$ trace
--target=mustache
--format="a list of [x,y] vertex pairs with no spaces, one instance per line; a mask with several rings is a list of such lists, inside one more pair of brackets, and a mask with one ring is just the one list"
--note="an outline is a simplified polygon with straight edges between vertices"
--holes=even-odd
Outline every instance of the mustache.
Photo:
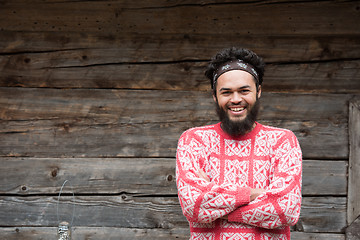
[[249,104],[245,103],[230,103],[232,104],[228,104],[227,107],[239,106],[244,107],[248,107]]

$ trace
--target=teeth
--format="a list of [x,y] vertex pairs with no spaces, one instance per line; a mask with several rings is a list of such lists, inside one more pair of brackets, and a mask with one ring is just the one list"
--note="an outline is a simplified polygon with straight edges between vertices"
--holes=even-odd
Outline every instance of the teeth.
[[244,110],[244,107],[240,108],[233,108],[231,109],[232,111],[237,112]]

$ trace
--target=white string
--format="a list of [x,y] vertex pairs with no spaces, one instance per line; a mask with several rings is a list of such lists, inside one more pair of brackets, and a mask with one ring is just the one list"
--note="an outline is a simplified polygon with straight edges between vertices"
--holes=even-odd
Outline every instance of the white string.
[[73,223],[75,211],[75,198],[73,188],[69,181],[67,180],[65,180],[61,188],[58,196],[57,205],[57,218],[58,222],[60,222],[59,219],[59,204],[60,198],[63,188],[68,181],[69,183],[72,191],[73,199],[73,210],[71,222],[69,226],[71,227]]

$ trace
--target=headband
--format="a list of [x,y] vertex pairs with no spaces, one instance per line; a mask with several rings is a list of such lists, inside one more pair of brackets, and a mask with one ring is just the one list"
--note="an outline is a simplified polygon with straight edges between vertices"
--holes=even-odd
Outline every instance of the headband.
[[224,73],[233,70],[240,70],[245,71],[252,75],[256,80],[258,83],[259,81],[258,74],[255,69],[251,64],[247,63],[242,60],[238,59],[234,60],[232,60],[221,65],[214,71],[213,80],[213,85],[212,87],[214,88],[218,78]]

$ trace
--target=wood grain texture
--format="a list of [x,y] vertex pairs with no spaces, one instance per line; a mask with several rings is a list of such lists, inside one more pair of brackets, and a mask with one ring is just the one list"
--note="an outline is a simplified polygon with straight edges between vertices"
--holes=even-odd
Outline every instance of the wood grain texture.
[[320,2],[287,2],[274,4],[270,1],[262,4],[248,3],[237,3],[202,5],[204,4],[175,4],[171,6],[159,4],[149,6],[149,4],[127,5],[128,1],[120,2],[99,1],[40,2],[31,3],[31,9],[26,1],[13,2],[6,1],[0,11],[0,22],[8,21],[7,25],[2,26],[1,30],[20,31],[61,31],[117,33],[134,33],[138,32],[151,34],[172,33],[207,33],[216,31],[217,34],[224,34],[228,33],[240,35],[278,35],[281,28],[281,35],[310,35],[314,34],[333,35],[359,34],[360,31],[356,24],[360,19],[357,2],[334,2],[330,1]]
[[[130,229],[126,228],[104,227],[72,227],[72,239],[77,240],[83,239],[100,240],[108,239],[109,240],[145,239],[154,240],[152,239],[165,240],[173,239],[184,240],[188,240],[190,235],[188,228],[161,229],[140,229],[134,228]],[[57,227],[2,227],[0,230],[0,238],[10,240],[46,240],[55,238],[57,231]],[[311,233],[297,232],[291,232],[291,239],[296,240],[345,240],[344,234]]]
[[349,105],[349,136],[350,146],[349,169],[349,178],[348,201],[348,217],[347,221],[349,225],[356,219],[360,216],[360,191],[359,193],[360,186],[360,155],[360,99],[359,97],[352,100]]
[[[175,179],[175,158],[169,158],[54,158],[2,158],[0,168],[0,194],[18,194],[22,195],[47,194],[55,194],[60,191],[60,187],[65,180],[69,180],[72,187],[66,187],[62,190],[69,195],[72,191],[78,194],[119,194],[123,193],[134,194],[163,195],[177,195]],[[303,182],[302,195],[318,195],[345,196],[347,193],[347,161],[303,160]]]
[[[296,229],[306,232],[339,233],[339,232],[343,233],[347,225],[346,222],[346,214],[343,213],[344,210],[346,213],[346,198],[337,198],[327,197],[323,198],[319,197],[311,197],[309,198],[303,198],[302,203],[300,218],[296,225]],[[323,211],[322,208],[326,208],[328,210]]]
[[[72,51],[68,51],[61,60],[58,52],[21,54],[0,56],[0,87],[33,87],[56,88],[87,88],[130,89],[171,90],[210,91],[210,82],[204,75],[207,62],[190,62],[170,63],[117,63],[118,60],[114,59],[110,62],[98,63],[94,65],[82,65],[82,63],[70,62],[73,54],[79,59],[83,57]],[[291,63],[285,64],[270,64],[265,68],[266,73],[263,85],[263,91],[267,92],[342,93],[360,93],[360,61],[355,61],[303,63],[295,64]],[[61,66],[65,62],[68,66]],[[89,58],[85,54],[83,58]]]
[[[183,228],[188,227],[188,223],[182,213],[177,197],[145,197],[122,194],[114,196],[75,196],[75,211],[74,226],[101,227],[140,228],[146,229],[151,228],[155,228],[171,229],[181,227]],[[49,227],[58,225],[57,214],[56,216],[57,196],[52,197],[42,196],[0,196],[0,204],[3,214],[0,215],[0,224],[4,227],[16,226],[20,227],[25,226]],[[305,232],[316,232],[343,233],[346,223],[346,197],[305,197],[302,201],[302,210],[299,222],[296,226],[296,229],[300,229]],[[70,221],[74,203],[71,196],[60,197],[59,210],[59,217],[60,221]]]
[[[191,127],[217,122],[217,117],[214,110],[214,104],[209,93],[198,92],[121,90],[89,89],[42,89],[0,88],[0,116],[1,120],[0,145],[0,156],[61,157],[130,157],[174,157],[178,138],[183,131]],[[347,108],[348,95],[337,95],[336,99],[332,95],[320,94],[297,94],[265,93],[262,97],[262,107],[259,119],[264,123],[293,130],[299,139],[305,158],[344,159],[348,157]]]
[[[89,32],[83,33],[68,31],[10,31],[2,30],[0,34],[0,44],[3,48],[2,52],[7,58],[2,58],[2,62],[9,58],[9,67],[16,60],[20,68],[29,68],[49,64],[54,67],[60,68],[73,67],[87,67],[110,64],[122,67],[118,64],[141,63],[156,63],[160,64],[197,61],[208,61],[217,51],[230,46],[240,46],[251,49],[264,58],[267,63],[308,63],[316,61],[338,61],[359,59],[360,53],[360,45],[359,34],[339,35],[332,34],[323,36],[315,34],[309,35],[265,35],[259,36],[248,34],[242,35],[230,33],[226,34],[216,34],[212,31],[208,33],[187,32],[170,34],[166,33],[157,34],[135,33],[118,34],[114,32],[106,34],[99,32],[93,33]],[[50,63],[46,63],[45,57],[51,60]]]
[[333,161],[307,160],[303,160],[303,168],[302,191],[302,195],[334,195],[332,196],[341,195],[346,196],[347,192],[347,173],[348,161]]
[[[110,118],[120,122],[135,123],[160,122],[205,121],[217,120],[213,98],[210,92],[186,91],[166,91],[156,90],[152,91],[140,90],[90,89],[72,89],[0,88],[0,119],[5,120],[34,120],[38,119],[85,118]],[[264,92],[261,97],[261,105],[260,116],[262,120],[299,120],[306,121],[323,120],[327,118],[334,124],[347,123],[348,107],[348,101],[352,97],[347,94],[337,94],[335,100],[333,94],[269,93]]]
[[[112,124],[98,123],[93,120],[81,119],[63,119],[61,120],[14,121],[0,123],[6,130],[0,133],[0,156],[25,157],[174,157],[178,139],[183,131],[191,127],[213,123],[208,121],[168,123],[152,123],[134,124],[116,123]],[[307,159],[345,159],[348,155],[346,125],[326,123],[317,123],[312,121],[298,122],[284,120],[280,122],[267,121],[270,125],[287,128],[293,131],[298,137],[303,153],[303,157]]]
[[[61,186],[65,180],[69,180],[72,187],[67,186],[63,189],[64,193],[71,193],[72,190],[77,194],[117,194],[126,193],[133,194],[168,195],[176,195],[177,191],[175,181],[175,159],[167,158],[105,158],[56,158],[52,159],[46,158],[35,159],[31,158],[3,158],[0,170],[1,194],[21,194],[25,195],[38,194],[55,194],[59,192]],[[19,178],[18,175],[23,175],[23,178]],[[21,169],[19,166],[19,160],[21,163]]]
[[[125,194],[110,196],[106,195],[88,196],[75,196],[75,215],[73,223],[75,226],[102,227],[146,228],[162,228],[187,227],[188,223],[182,213],[177,197],[138,197]],[[15,197],[0,197],[0,204],[3,213],[0,219],[2,226],[36,226],[41,227],[58,225],[57,208],[57,203],[58,195],[53,197],[41,196]],[[61,196],[59,206],[59,220],[71,222],[74,202],[72,196]]]

